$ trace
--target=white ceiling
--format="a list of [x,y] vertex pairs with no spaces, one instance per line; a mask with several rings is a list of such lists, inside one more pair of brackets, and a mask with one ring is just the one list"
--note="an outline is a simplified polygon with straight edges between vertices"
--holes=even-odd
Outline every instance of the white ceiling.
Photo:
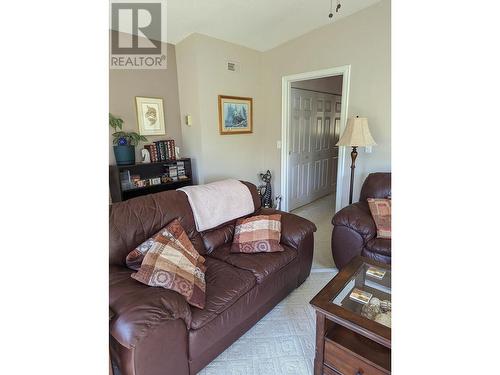
[[[167,0],[167,42],[176,44],[192,33],[199,33],[251,48],[261,51],[268,50],[317,28],[331,23],[338,19],[350,15],[381,0],[341,0],[341,8],[338,14],[334,12],[333,21],[327,17],[330,10],[330,0]],[[337,1],[333,0],[334,9]]]

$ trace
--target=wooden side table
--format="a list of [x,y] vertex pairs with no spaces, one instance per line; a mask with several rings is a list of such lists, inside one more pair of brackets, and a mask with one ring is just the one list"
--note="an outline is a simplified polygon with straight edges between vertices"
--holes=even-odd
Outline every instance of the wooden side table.
[[[361,316],[363,304],[353,301],[349,298],[352,289],[357,288],[368,292],[378,299],[390,301],[390,289],[391,277],[390,266],[357,256],[322,289],[310,302],[316,311],[316,349],[314,367],[314,375],[386,375],[391,374],[391,328]],[[385,272],[383,279],[376,279],[369,276],[365,273],[370,267],[374,267]]]

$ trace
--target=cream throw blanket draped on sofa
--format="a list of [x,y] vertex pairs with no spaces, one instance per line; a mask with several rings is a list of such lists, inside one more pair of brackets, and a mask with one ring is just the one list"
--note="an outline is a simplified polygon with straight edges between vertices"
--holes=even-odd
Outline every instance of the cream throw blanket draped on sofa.
[[219,225],[254,212],[254,206],[252,196],[248,188],[238,180],[229,179],[210,183],[211,184],[189,186],[177,189],[186,193],[193,213],[196,225],[197,231],[201,232],[205,230],[211,229]]

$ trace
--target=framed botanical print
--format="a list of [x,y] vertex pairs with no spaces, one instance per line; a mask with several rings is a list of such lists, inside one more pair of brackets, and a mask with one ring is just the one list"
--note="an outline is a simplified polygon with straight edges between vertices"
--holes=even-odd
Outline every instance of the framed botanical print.
[[162,98],[140,97],[136,97],[136,108],[139,131],[139,135],[165,135],[165,124],[164,117],[163,100]]
[[230,96],[218,95],[219,117],[219,130],[221,135],[252,133],[253,131],[253,99],[251,98]]

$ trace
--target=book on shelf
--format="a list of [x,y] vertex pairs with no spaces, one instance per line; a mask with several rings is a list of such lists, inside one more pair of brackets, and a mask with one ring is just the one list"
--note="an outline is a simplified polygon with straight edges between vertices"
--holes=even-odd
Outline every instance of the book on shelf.
[[171,144],[170,140],[166,140],[168,141],[165,141],[167,149],[168,156],[169,160],[173,160],[173,158],[171,150]]
[[165,150],[164,145],[162,141],[157,141],[153,143],[155,143],[157,148],[158,161],[166,161]]
[[169,167],[169,176],[173,181],[177,181],[178,179],[178,174],[177,167],[176,165],[172,165],[170,166]]
[[151,162],[157,162],[156,157],[154,149],[154,145],[148,144],[149,145],[144,145],[144,148],[149,151],[150,157]]
[[175,145],[175,141],[173,140],[169,140],[170,148],[171,158],[172,160],[176,160]]
[[184,176],[185,176],[185,168],[184,163],[183,161],[179,161],[175,164],[177,164],[177,173],[179,177]]
[[164,161],[168,160],[166,152],[165,144],[164,141],[160,141],[161,155],[161,160]]

